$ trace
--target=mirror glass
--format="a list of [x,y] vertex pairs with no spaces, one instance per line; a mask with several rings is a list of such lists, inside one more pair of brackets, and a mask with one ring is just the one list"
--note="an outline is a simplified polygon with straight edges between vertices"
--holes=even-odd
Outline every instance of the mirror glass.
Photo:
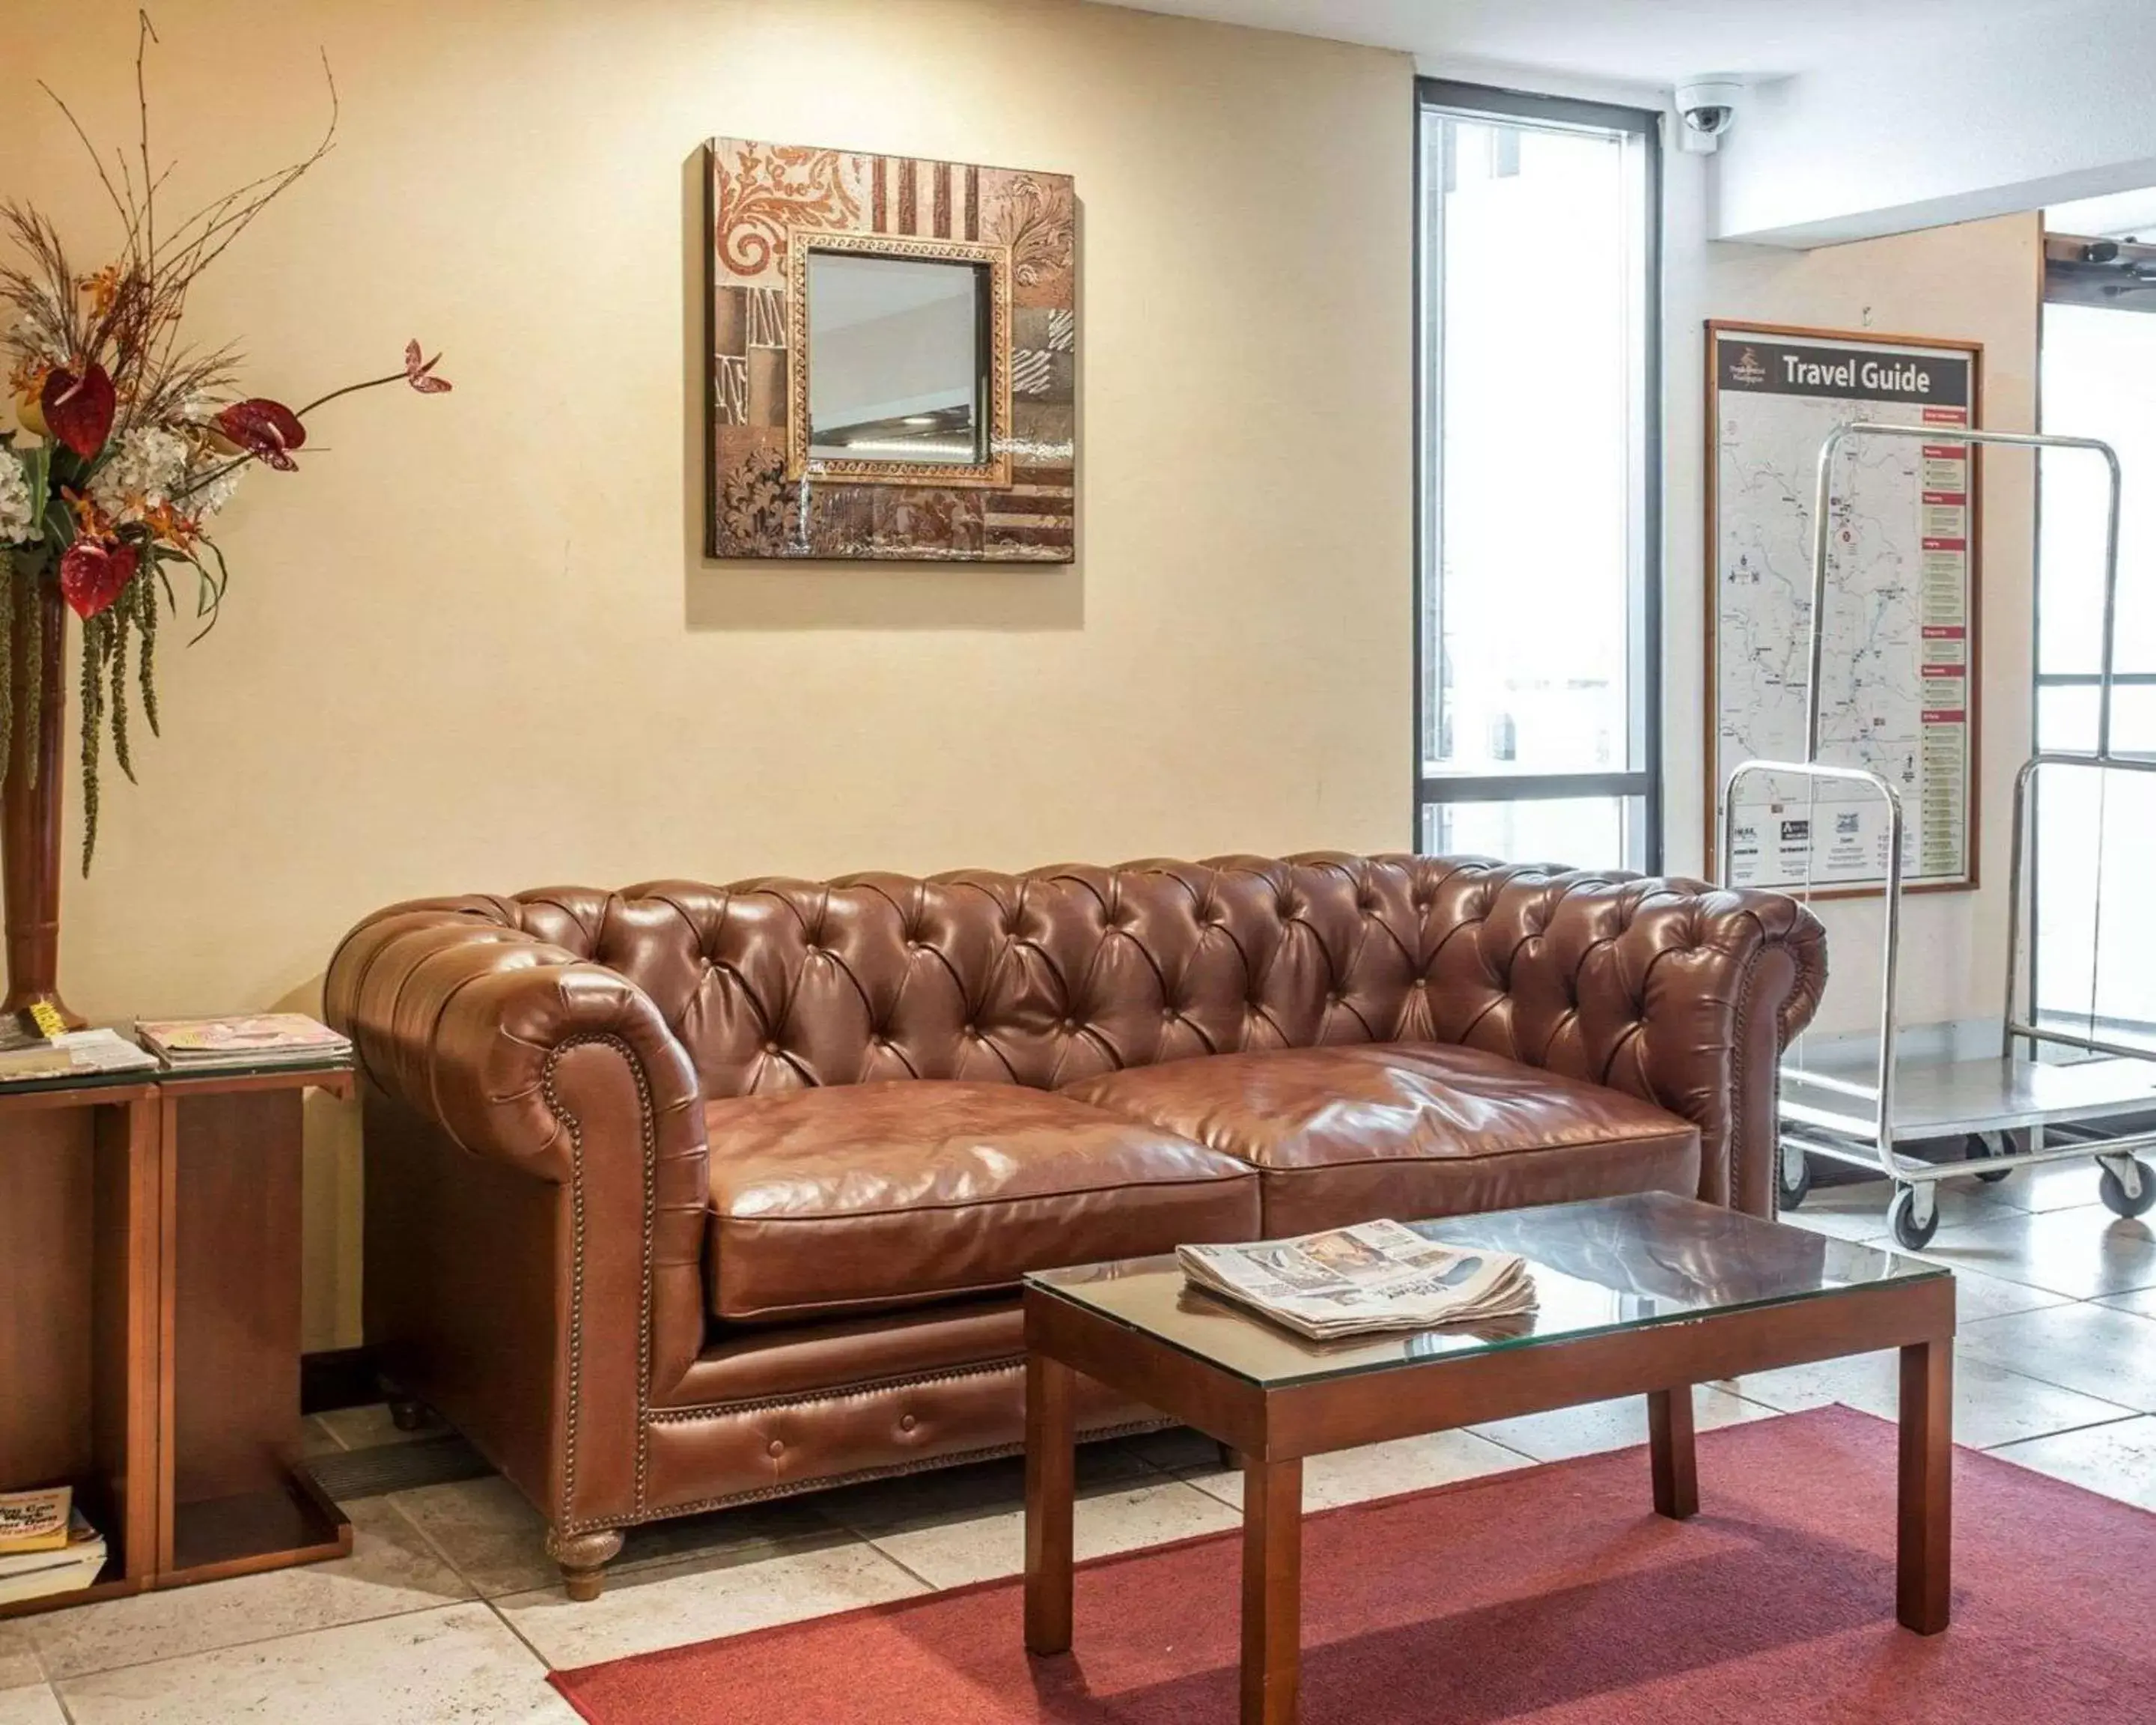
[[809,360],[809,454],[812,458],[943,465],[981,465],[988,460],[985,431],[988,272],[984,265],[832,251],[812,250],[806,268]]

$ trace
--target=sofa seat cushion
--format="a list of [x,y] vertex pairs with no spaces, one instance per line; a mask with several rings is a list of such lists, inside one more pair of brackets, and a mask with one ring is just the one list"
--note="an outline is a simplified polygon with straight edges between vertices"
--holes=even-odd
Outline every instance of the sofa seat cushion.
[[1258,1168],[1263,1183],[1262,1235],[1274,1238],[1383,1217],[1414,1219],[1650,1190],[1697,1195],[1702,1160],[1698,1130],[1686,1120],[1620,1092],[1525,1066],[1491,1053],[1452,1045],[1398,1043],[1276,1050],[1192,1059],[1092,1076],[1066,1086],[1060,1093],[1191,1138]]
[[1257,1178],[1245,1164],[1173,1131],[1062,1096],[1011,1084],[896,1081],[724,1100],[706,1105],[711,1191],[706,1265],[710,1312],[722,1321],[758,1322],[888,1308],[1015,1286],[1024,1271],[1168,1251],[1179,1243],[1239,1241],[1258,1237]]

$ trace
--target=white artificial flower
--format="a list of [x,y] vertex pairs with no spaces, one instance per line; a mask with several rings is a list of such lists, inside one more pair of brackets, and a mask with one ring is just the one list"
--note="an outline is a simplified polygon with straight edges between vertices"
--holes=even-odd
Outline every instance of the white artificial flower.
[[38,536],[38,514],[25,466],[13,452],[0,448],[0,544],[28,543]]
[[228,506],[239,486],[244,470],[240,466],[221,463],[229,470],[203,482],[198,474],[189,474],[187,488],[179,501],[182,512],[200,522],[206,522]]
[[124,434],[118,448],[90,482],[90,498],[102,513],[112,520],[138,520],[172,501],[172,494],[184,480],[189,458],[189,445],[183,438],[159,426],[141,426]]

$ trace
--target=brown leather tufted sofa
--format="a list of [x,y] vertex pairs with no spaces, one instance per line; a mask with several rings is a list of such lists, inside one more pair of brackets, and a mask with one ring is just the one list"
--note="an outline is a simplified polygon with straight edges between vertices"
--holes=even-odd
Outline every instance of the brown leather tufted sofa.
[[[379,911],[343,942],[327,976],[328,1014],[354,1038],[365,1081],[367,1336],[398,1383],[443,1410],[545,1513],[572,1593],[589,1598],[629,1524],[1011,1450],[1022,1430],[1019,1277],[1026,1270],[1389,1215],[1413,1217],[1663,1188],[1763,1214],[1772,1208],[1775,1060],[1815,1009],[1825,978],[1824,934],[1807,911],[1776,895],[1458,860],[1320,855],[942,875],[559,890],[410,903]],[[1156,1422],[1099,1393],[1081,1408],[1081,1427],[1096,1436]]]

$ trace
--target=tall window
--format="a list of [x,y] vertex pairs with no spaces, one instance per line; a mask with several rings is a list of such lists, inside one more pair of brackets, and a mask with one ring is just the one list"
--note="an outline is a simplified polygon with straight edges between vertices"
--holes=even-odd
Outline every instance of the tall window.
[[1594,866],[1660,866],[1659,651],[1658,143],[1654,114],[1425,80],[1419,89],[1419,450],[1416,815],[1423,849]]
[[[2077,269],[2071,258],[2082,242],[2052,242],[2039,370],[2043,430],[2100,438],[2114,444],[2124,474],[2111,745],[2118,754],[2156,755],[2156,592],[2148,578],[2156,560],[2156,517],[2145,501],[2156,467],[2156,318],[2147,302],[2156,298],[2125,273]],[[2037,784],[2034,906],[2035,1002],[2041,1016],[2124,1041],[2156,1040],[2156,928],[2140,907],[2156,843],[2156,776],[2062,768],[2046,770]],[[2086,751],[2096,746],[2101,660],[2102,547],[2107,493],[2102,463],[2077,452],[2046,454],[2041,470],[2035,734],[2040,748]]]

